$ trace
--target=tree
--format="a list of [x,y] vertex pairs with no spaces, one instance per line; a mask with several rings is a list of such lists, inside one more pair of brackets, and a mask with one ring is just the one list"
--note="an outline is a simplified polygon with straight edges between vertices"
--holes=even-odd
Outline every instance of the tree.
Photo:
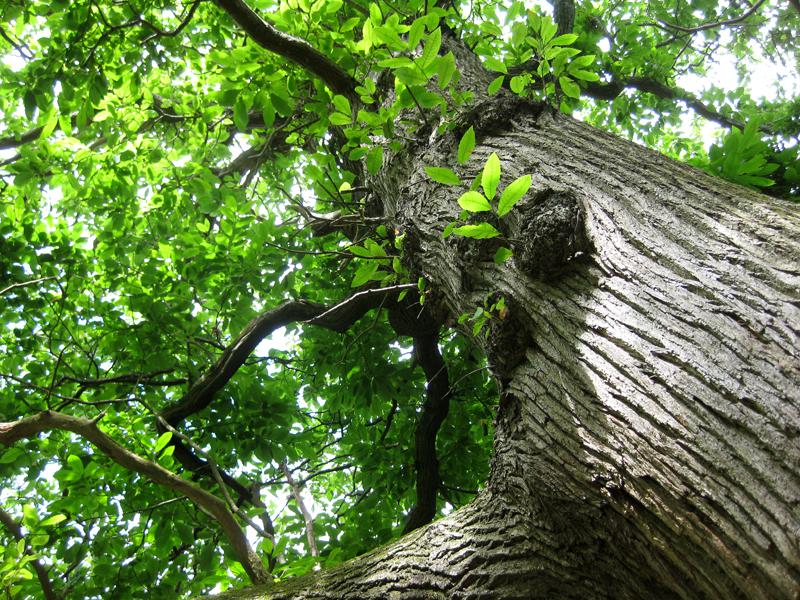
[[[2,585],[9,597],[160,597],[196,595],[246,583],[264,585],[230,597],[368,597],[795,598],[800,580],[800,376],[800,285],[796,97],[753,98],[744,84],[692,93],[677,85],[682,73],[702,73],[721,43],[745,66],[764,53],[789,61],[800,18],[796,3],[625,5],[558,2],[555,14],[522,3],[334,2],[196,1],[178,8],[153,1],[7,3],[2,30],[3,182],[0,390]],[[693,118],[725,129],[709,152],[687,134]],[[671,158],[603,131],[600,127],[650,145]]]

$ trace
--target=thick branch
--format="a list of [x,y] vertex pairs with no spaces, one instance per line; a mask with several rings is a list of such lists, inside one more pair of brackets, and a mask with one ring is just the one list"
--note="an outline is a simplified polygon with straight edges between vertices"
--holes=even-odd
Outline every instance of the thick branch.
[[574,0],[554,0],[553,5],[553,21],[558,25],[557,35],[567,34],[572,32],[574,24],[575,10],[575,4]]
[[[173,428],[183,420],[208,406],[216,393],[231,379],[261,341],[277,329],[295,322],[303,322],[343,333],[368,311],[381,306],[405,289],[415,288],[415,284],[404,284],[389,287],[367,290],[354,294],[332,308],[304,301],[293,301],[261,314],[248,324],[233,343],[227,347],[217,361],[187,392],[177,404],[161,413],[159,417]],[[212,474],[211,465],[199,457],[180,439],[173,437],[171,444],[175,447],[173,457],[187,469],[198,474]],[[260,500],[252,494],[252,489],[242,484],[223,470],[219,469],[219,474],[225,484],[237,492],[240,498],[257,507]],[[162,432],[167,429],[157,420],[157,431]]]
[[440,483],[439,464],[436,452],[436,440],[439,429],[449,410],[450,388],[447,369],[438,347],[438,332],[414,338],[414,349],[415,355],[426,376],[427,382],[426,399],[416,427],[415,438],[415,464],[417,475],[416,489],[417,500],[409,515],[404,530],[404,534],[432,521],[436,512],[436,499]]
[[[36,573],[46,600],[61,600],[61,595],[55,592],[46,569],[37,558],[33,558],[30,562]],[[25,540],[20,526],[7,512],[0,508],[0,521],[11,533],[16,540]],[[32,553],[26,539],[25,544],[25,549],[26,553]]]
[[0,423],[0,443],[7,447],[21,439],[34,437],[40,433],[54,429],[68,431],[77,434],[90,442],[120,466],[140,474],[153,481],[189,498],[202,510],[211,516],[218,522],[231,545],[235,554],[253,583],[263,583],[269,581],[270,577],[260,560],[250,546],[244,533],[227,507],[224,501],[189,481],[183,479],[154,462],[145,459],[129,451],[99,429],[97,425],[97,419],[88,420],[61,413],[47,411],[18,421]]
[[415,284],[404,284],[389,287],[366,290],[355,294],[331,308],[305,301],[290,301],[277,308],[264,312],[250,322],[211,368],[195,382],[180,401],[174,406],[162,412],[161,416],[173,426],[189,416],[207,407],[216,392],[224,386],[244,363],[258,344],[266,337],[279,328],[295,322],[303,322],[343,333],[369,310],[382,305],[405,289],[415,288]]
[[221,8],[259,45],[296,63],[320,78],[335,92],[351,97],[355,95],[354,89],[357,83],[351,76],[332,60],[321,53],[305,41],[280,31],[260,17],[242,0],[215,0],[216,4]]

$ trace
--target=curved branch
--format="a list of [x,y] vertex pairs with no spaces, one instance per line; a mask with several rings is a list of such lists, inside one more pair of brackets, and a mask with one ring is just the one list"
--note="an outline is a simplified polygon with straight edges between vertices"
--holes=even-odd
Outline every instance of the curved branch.
[[[30,562],[39,580],[45,600],[61,600],[62,596],[55,592],[49,577],[47,570],[37,558],[32,558]],[[13,517],[0,507],[0,521],[10,532],[16,540],[25,540],[25,552],[31,554],[31,548],[25,539],[20,526],[13,518]]]
[[251,547],[244,533],[223,500],[194,484],[178,476],[156,463],[141,457],[125,448],[99,429],[97,422],[102,415],[92,420],[84,419],[57,412],[46,411],[17,421],[0,423],[0,444],[8,446],[21,439],[34,437],[40,433],[52,430],[60,430],[69,431],[86,439],[117,464],[187,497],[218,522],[231,545],[237,558],[242,565],[253,583],[263,583],[270,581],[270,577],[260,560]]
[[156,37],[173,37],[177,35],[186,27],[193,17],[202,0],[195,0],[184,18],[175,29],[170,31],[164,30],[146,20],[142,19],[141,24],[153,31],[152,35],[145,39],[142,43],[145,43]]
[[336,63],[303,40],[282,32],[264,20],[242,0],[215,0],[216,4],[223,10],[259,45],[266,49],[282,56],[301,66],[317,76],[337,93],[355,98],[355,89],[357,82],[343,69]]
[[230,380],[261,341],[277,329],[292,323],[301,322],[333,330],[340,333],[344,332],[369,310],[381,306],[389,298],[397,295],[403,290],[415,288],[417,284],[403,284],[388,287],[371,289],[356,293],[331,308],[307,301],[290,301],[277,308],[265,312],[253,319],[227,348],[213,366],[195,382],[177,404],[162,412],[160,416],[173,426],[189,416],[207,407],[215,394]]
[[[194,383],[180,401],[160,413],[156,421],[157,432],[162,433],[168,429],[163,424],[175,427],[183,420],[208,406],[216,393],[231,379],[261,341],[277,329],[292,323],[301,322],[326,328],[341,333],[345,331],[369,310],[385,305],[388,298],[395,297],[403,290],[415,288],[417,284],[402,284],[394,286],[371,289],[356,293],[331,308],[304,301],[292,301],[258,316],[245,327],[233,343],[228,346],[214,365],[199,379]],[[174,447],[173,456],[185,469],[200,475],[214,475],[214,466],[197,456],[181,439],[173,437],[169,443]],[[251,488],[244,485],[217,466],[216,471],[223,482],[237,493],[240,499],[258,507],[263,505]]]
[[661,21],[659,19],[658,23],[662,28],[683,33],[691,34],[706,30],[733,25],[736,25],[741,23],[753,14],[764,4],[765,0],[759,0],[755,4],[751,6],[749,10],[737,17],[720,21],[707,23],[694,27],[686,27]]

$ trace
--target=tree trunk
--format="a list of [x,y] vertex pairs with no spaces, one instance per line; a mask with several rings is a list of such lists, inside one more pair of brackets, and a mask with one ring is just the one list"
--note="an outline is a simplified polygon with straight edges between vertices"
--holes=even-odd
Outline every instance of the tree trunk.
[[[800,408],[798,338],[800,331],[800,219],[795,207],[725,182],[557,114],[500,96],[476,107],[454,133],[435,136],[418,154],[395,157],[378,181],[381,210],[389,223],[406,233],[406,260],[428,281],[427,307],[452,324],[459,315],[504,297],[509,312],[493,317],[479,340],[502,387],[491,476],[483,493],[471,504],[444,519],[342,566],[272,587],[238,592],[229,597],[310,598],[800,598]],[[422,166],[452,166],[468,183],[494,150],[503,161],[502,187],[523,173],[533,174],[532,192],[503,220],[493,222],[512,243],[514,258],[499,266],[491,260],[500,242],[441,236],[444,228],[460,211],[455,201],[465,188],[440,186],[427,179]],[[478,132],[478,146],[466,167],[454,167],[455,143],[470,124]]]

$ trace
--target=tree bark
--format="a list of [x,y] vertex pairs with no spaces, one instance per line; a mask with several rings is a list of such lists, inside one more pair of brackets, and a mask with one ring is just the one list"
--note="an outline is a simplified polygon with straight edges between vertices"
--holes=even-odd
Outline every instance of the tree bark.
[[[505,298],[508,314],[491,319],[487,338],[479,337],[502,389],[490,479],[477,500],[452,515],[344,565],[275,586],[235,592],[229,598],[800,598],[800,355],[800,218],[795,207],[718,179],[563,116],[501,95],[477,105],[453,133],[436,135],[415,154],[397,155],[375,183],[386,222],[406,233],[406,259],[428,282],[427,307],[449,324],[489,299]],[[505,219],[493,221],[513,246],[514,258],[500,266],[491,260],[500,241],[441,237],[442,229],[460,213],[456,200],[465,189],[432,183],[422,166],[451,166],[467,184],[493,151],[502,158],[502,187],[525,172],[533,175],[532,192]],[[467,166],[455,165],[455,148],[461,132],[473,124],[479,144]]]

